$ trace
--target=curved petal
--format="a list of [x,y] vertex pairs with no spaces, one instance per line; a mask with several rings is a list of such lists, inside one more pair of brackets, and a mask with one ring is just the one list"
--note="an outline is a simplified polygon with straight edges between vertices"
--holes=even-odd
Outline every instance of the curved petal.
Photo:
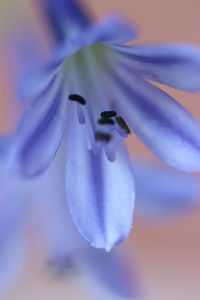
[[131,46],[133,47],[125,46],[115,46],[114,48],[116,52],[120,54],[120,59],[124,59],[127,66],[133,70],[140,72],[144,78],[152,80],[175,88],[187,91],[195,92],[200,91],[200,49],[194,46],[187,44],[177,44],[161,44],[149,45]]
[[145,143],[156,156],[170,165],[180,169],[188,171],[200,169],[200,126],[186,110],[182,107],[171,97],[163,91],[149,83],[142,80],[132,72],[131,77],[128,72],[121,72],[120,77],[116,73],[111,75],[111,76],[115,77],[115,84],[113,90],[115,96],[119,99],[118,103],[119,109],[140,139]]
[[134,267],[126,260],[124,250],[123,253],[121,248],[119,252],[119,250],[115,248],[110,253],[106,253],[103,249],[96,249],[88,246],[86,251],[84,251],[80,254],[83,259],[84,267],[86,268],[101,281],[104,285],[106,287],[117,296],[123,297],[123,299],[138,299],[139,293],[139,289],[137,280],[135,275],[132,269]]
[[175,215],[183,213],[183,212],[193,208],[197,204],[198,186],[198,182],[196,177],[191,175],[186,174],[182,172],[179,172],[171,168],[168,168],[150,161],[138,161],[133,164],[133,172],[135,177],[136,187],[136,211],[138,210],[141,215],[155,220],[166,218]]
[[73,219],[77,227],[86,240],[88,240],[94,247],[110,249],[111,248],[126,238],[129,233],[131,228],[134,203],[134,188],[133,177],[130,171],[129,161],[125,149],[122,144],[116,145],[117,151],[117,159],[113,162],[108,161],[104,153],[97,155],[92,152],[92,150],[88,150],[84,138],[83,126],[79,125],[77,121],[73,117],[73,121],[70,125],[71,130],[68,134],[67,155],[71,159],[67,159],[66,170],[66,193],[70,211]]
[[44,63],[39,64],[34,62],[28,66],[22,74],[21,79],[19,82],[18,92],[18,96],[20,100],[26,101],[30,101],[39,97],[52,85],[59,71],[60,61],[61,60],[55,60],[55,62],[52,58],[52,61],[48,61]]
[[61,142],[64,132],[66,113],[66,105],[65,100],[62,94],[62,89],[58,89],[57,84],[59,85],[59,80],[55,85],[54,90],[49,88],[45,95],[33,102],[29,109],[27,109],[23,117],[15,136],[15,142],[13,148],[14,154],[14,158],[16,158],[18,163],[18,169],[25,175],[30,176],[34,176],[44,171],[53,159]]
[[91,26],[85,34],[85,41],[89,41],[86,43],[98,43],[103,42],[113,44],[119,44],[124,43],[136,38],[137,36],[137,31],[134,27],[129,25],[126,20],[125,20],[119,16],[115,15],[113,15],[104,19],[100,22],[95,24],[96,25]]
[[71,41],[67,39],[63,44],[55,48],[54,50],[46,60],[40,63],[40,65],[33,65],[27,69],[21,81],[19,92],[19,96],[23,99],[32,99],[39,96],[50,86],[56,75],[59,71],[61,66],[65,59],[69,59],[71,55],[80,50],[84,47],[91,45],[95,43],[121,43],[129,40],[136,35],[135,30],[130,27],[127,23],[120,18],[116,17],[109,17],[100,22],[90,26],[86,29],[81,29],[77,35],[75,40]]

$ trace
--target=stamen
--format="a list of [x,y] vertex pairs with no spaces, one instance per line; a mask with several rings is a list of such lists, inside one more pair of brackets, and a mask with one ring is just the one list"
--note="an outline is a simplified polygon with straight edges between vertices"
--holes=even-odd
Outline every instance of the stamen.
[[96,141],[105,141],[107,143],[111,140],[112,136],[109,134],[99,131],[98,130],[95,134],[95,137]]
[[78,119],[80,124],[85,124],[86,120],[85,121],[85,117],[82,106],[80,106],[77,102],[77,113]]
[[127,124],[121,116],[116,117],[115,119],[117,123],[120,127],[125,133],[130,134],[131,132]]
[[100,116],[101,114],[101,118],[106,119],[113,117],[114,117],[118,114],[114,111],[105,111],[101,112]]
[[68,99],[72,101],[75,101],[83,105],[87,104],[86,103],[86,100],[81,96],[77,94],[72,94],[70,95],[69,95]]
[[102,118],[98,120],[98,123],[101,125],[105,125],[103,124],[108,125],[114,125],[114,120],[107,118]]
[[111,162],[114,162],[116,158],[115,148],[114,148],[112,143],[106,143],[108,144],[104,145],[104,151],[108,160]]

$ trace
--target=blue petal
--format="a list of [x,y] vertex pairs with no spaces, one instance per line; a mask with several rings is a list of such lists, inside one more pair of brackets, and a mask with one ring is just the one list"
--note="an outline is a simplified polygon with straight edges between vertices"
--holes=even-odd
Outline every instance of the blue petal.
[[53,162],[46,172],[41,176],[34,180],[30,189],[30,194],[32,198],[31,204],[31,208],[33,219],[33,224],[40,242],[43,246],[43,250],[45,253],[46,262],[54,266],[54,268],[62,268],[61,261],[79,254],[77,253],[82,250],[84,241],[74,225],[68,210],[65,192],[65,181],[64,177],[65,173],[65,169],[66,153],[60,148],[58,154]]
[[136,71],[140,72],[143,77],[169,86],[179,89],[193,92],[200,91],[200,49],[191,45],[187,44],[157,44],[153,45],[130,46],[115,46],[116,51],[121,54],[121,58],[125,58],[127,66]]
[[21,76],[21,79],[19,83],[18,92],[18,96],[20,100],[23,100],[30,101],[39,97],[52,85],[55,80],[56,76],[58,76],[59,68],[60,64],[60,60],[57,61],[57,56],[54,61],[54,56],[49,62],[49,60],[44,63],[39,64],[34,62],[35,63],[30,64],[23,72]]
[[113,90],[119,100],[118,104],[121,112],[138,136],[150,149],[154,154],[167,163],[172,166],[188,171],[200,169],[200,126],[186,110],[182,107],[171,97],[163,91],[149,83],[142,80],[134,74],[130,74],[122,71],[120,77],[115,74],[112,74],[116,81]]
[[19,274],[22,270],[26,261],[25,250],[25,234],[24,229],[25,214],[27,206],[26,192],[23,188],[25,187],[20,183],[22,182],[16,178],[10,178],[9,180],[1,181],[0,184],[1,191],[0,202],[0,246],[0,297],[3,297],[4,293],[7,293],[15,282],[20,274]]
[[48,24],[50,28],[50,32],[53,36],[54,39],[58,42],[62,42],[68,35],[69,31],[73,31],[79,28],[89,26],[90,22],[89,16],[88,16],[83,8],[79,5],[79,1],[73,0],[41,0],[41,2],[44,7],[44,14],[46,14]]
[[0,296],[2,299],[6,299],[8,294],[16,284],[18,282],[19,278],[26,267],[27,259],[26,243],[24,233],[21,227],[21,230],[14,229],[14,231],[10,237],[6,240],[6,244],[1,244],[0,255]]
[[2,178],[0,183],[1,193],[0,204],[1,208],[0,229],[0,235],[1,243],[3,243],[3,239],[7,240],[7,238],[18,225],[23,216],[25,207],[26,207],[25,203],[26,197],[26,192],[25,185],[22,184],[20,178],[8,178],[10,179],[6,178],[3,180]]
[[129,25],[126,20],[118,16],[114,15],[106,18],[100,22],[92,26],[88,29],[88,33],[85,34],[85,36],[86,40],[90,41],[90,44],[95,43],[104,42],[112,44],[119,44],[127,42],[137,37],[137,31],[134,27]]
[[41,97],[32,103],[32,105],[26,110],[15,136],[15,140],[14,149],[18,163],[19,170],[25,175],[30,176],[34,176],[44,171],[53,159],[61,142],[64,133],[66,112],[66,105],[65,100],[62,94],[62,87],[58,91],[59,79],[58,83],[54,83],[55,86],[53,86]]
[[198,186],[198,182],[196,177],[182,172],[179,172],[171,168],[168,168],[150,161],[136,161],[133,165],[133,170],[135,178],[136,186],[136,210],[138,210],[142,216],[154,219],[161,219],[175,215],[179,214],[192,208],[197,204]]
[[116,145],[117,150],[116,159],[113,163],[109,162],[103,153],[99,155],[95,155],[92,151],[87,149],[86,143],[82,126],[74,119],[70,124],[70,129],[68,134],[67,155],[70,159],[67,159],[66,172],[66,193],[71,214],[74,221],[77,227],[85,239],[87,239],[94,247],[110,249],[111,248],[125,239],[129,233],[131,228],[134,203],[134,190],[133,177],[130,171],[129,161],[125,149],[122,144]]
[[9,159],[9,155],[12,145],[13,141],[13,137],[10,135],[0,135],[0,179],[5,178],[6,168],[7,160]]
[[118,250],[115,247],[110,253],[106,253],[103,249],[95,249],[91,247],[88,247],[87,250],[82,252],[81,255],[82,256],[86,266],[84,267],[88,268],[89,266],[89,270],[101,280],[104,285],[114,293],[119,296],[128,299],[138,299],[139,293],[139,288],[137,282],[136,277],[132,269],[134,267],[129,265],[131,264],[125,258],[125,253],[122,252],[122,249]]

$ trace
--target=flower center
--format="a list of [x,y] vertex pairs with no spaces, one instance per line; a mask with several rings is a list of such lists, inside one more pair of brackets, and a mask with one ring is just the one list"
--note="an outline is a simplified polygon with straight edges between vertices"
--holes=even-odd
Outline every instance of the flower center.
[[105,44],[101,43],[97,43],[86,47],[81,48],[80,50],[76,52],[67,59],[65,61],[63,64],[63,69],[67,74],[72,65],[74,65],[74,67],[78,69],[79,75],[84,78],[88,72],[88,60],[92,61],[96,61],[95,62],[98,68],[104,68],[108,65],[109,61],[109,52],[110,52],[108,48]]

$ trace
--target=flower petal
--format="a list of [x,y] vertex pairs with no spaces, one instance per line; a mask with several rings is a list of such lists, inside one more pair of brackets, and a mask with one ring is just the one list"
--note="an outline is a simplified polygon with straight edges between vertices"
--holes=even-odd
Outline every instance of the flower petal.
[[119,109],[140,139],[145,143],[156,156],[170,165],[180,169],[188,171],[200,169],[200,126],[186,110],[182,107],[171,97],[166,93],[153,85],[140,79],[139,77],[132,73],[131,75],[127,72],[121,72],[120,77],[115,73],[110,76],[115,77],[115,85],[113,89],[115,96],[119,99],[118,103]]
[[[3,181],[10,175],[10,171],[11,171],[12,174],[12,170],[10,170],[10,156],[11,154],[13,141],[13,137],[8,135],[1,135],[0,138],[0,185],[2,180]],[[9,177],[8,180],[10,180]]]
[[24,267],[26,260],[25,245],[26,247],[25,238],[25,234],[24,229],[26,228],[24,225],[25,218],[25,214],[27,206],[26,191],[18,178],[10,178],[8,182],[7,178],[5,181],[1,180],[0,185],[1,190],[0,205],[0,271],[0,293],[1,297],[10,290],[11,286],[16,282],[20,272],[21,272]]
[[142,216],[150,218],[153,220],[158,219],[170,217],[174,215],[180,214],[188,209],[192,208],[197,204],[198,186],[198,182],[196,177],[191,175],[186,174],[182,172],[179,172],[171,168],[168,168],[150,161],[142,161],[138,162],[138,159],[136,163],[136,160],[133,165],[133,171],[135,176],[136,186],[136,208]]
[[88,29],[88,33],[86,32],[85,36],[85,40],[91,41],[90,42],[90,44],[95,43],[104,42],[112,44],[115,43],[119,44],[127,42],[137,37],[137,31],[134,27],[129,25],[126,20],[116,15],[112,15],[104,19],[100,22],[92,26]]
[[104,153],[97,155],[92,152],[92,150],[88,150],[84,138],[83,126],[79,125],[77,119],[70,122],[70,129],[68,134],[67,155],[71,159],[67,159],[66,172],[66,192],[70,211],[73,219],[77,227],[81,233],[94,247],[110,249],[111,248],[126,238],[130,231],[132,222],[132,216],[134,204],[134,188],[133,177],[130,171],[129,161],[125,149],[122,144],[116,145],[118,151],[116,160],[112,163],[108,161]]
[[20,100],[23,100],[30,101],[39,97],[52,85],[59,71],[60,61],[57,57],[55,58],[53,57],[49,62],[49,60],[44,63],[40,63],[40,64],[34,62],[30,64],[29,65],[24,71],[22,74],[18,89],[18,96]]
[[125,61],[127,66],[133,70],[131,71],[139,71],[144,78],[152,80],[175,88],[187,91],[195,92],[200,90],[200,49],[194,46],[187,44],[177,44],[158,44],[152,45],[130,46],[115,46],[114,48],[120,55]]
[[9,293],[12,288],[18,281],[18,279],[25,268],[25,265],[27,261],[26,258],[27,253],[26,250],[26,243],[24,233],[22,228],[18,229],[19,230],[13,229],[12,235],[7,239],[5,244],[1,244],[0,255],[0,296],[2,299],[6,299],[7,293]]
[[[62,139],[64,133],[66,112],[66,105],[65,100],[62,94],[62,87],[59,91],[55,85],[54,89],[50,89],[40,98],[33,102],[29,109],[25,112],[16,134],[14,148],[15,153],[14,158],[16,158],[18,162],[18,169],[25,175],[30,176],[34,176],[44,171],[53,159],[56,153]],[[58,84],[59,86],[59,79]]]
[[59,271],[64,271],[65,263],[66,259],[72,258],[78,254],[86,244],[77,230],[72,221],[67,207],[65,191],[65,178],[64,180],[66,155],[65,151],[61,151],[63,147],[62,146],[54,161],[46,172],[41,176],[40,176],[33,181],[30,191],[32,199],[31,204],[31,209],[35,231],[40,240],[40,242],[43,246],[42,248],[45,253],[45,258],[46,262],[52,264],[50,265]]

